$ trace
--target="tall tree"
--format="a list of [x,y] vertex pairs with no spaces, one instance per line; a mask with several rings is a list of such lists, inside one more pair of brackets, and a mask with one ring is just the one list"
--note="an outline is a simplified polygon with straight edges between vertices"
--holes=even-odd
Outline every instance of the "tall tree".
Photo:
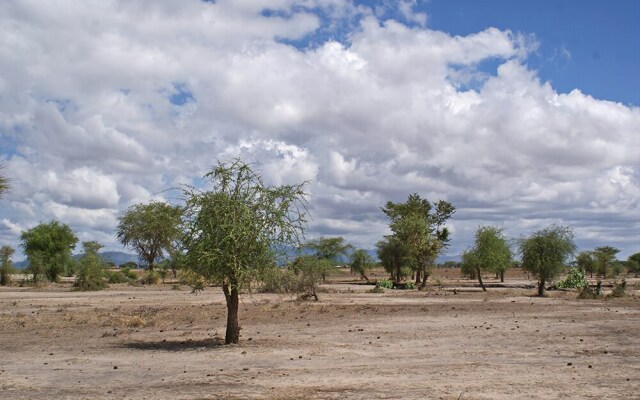
[[620,250],[616,248],[609,246],[602,246],[594,249],[593,254],[596,263],[596,267],[598,272],[602,277],[606,279],[607,273],[612,266],[615,260],[615,256]]
[[11,276],[14,272],[13,265],[11,258],[15,251],[12,247],[8,246],[2,246],[0,249],[0,285],[6,286],[11,283]]
[[640,273],[640,253],[637,253],[630,255],[627,260],[627,267],[629,271],[635,273],[635,278],[636,276],[637,278]]
[[590,273],[590,276],[593,277],[593,272],[596,271],[596,262],[593,256],[593,253],[589,251],[581,251],[576,257],[576,267],[578,268],[586,273]]
[[125,246],[137,252],[140,258],[146,261],[150,271],[154,271],[155,261],[174,250],[176,240],[178,240],[181,232],[180,228],[182,209],[178,206],[173,206],[163,202],[156,202],[145,204],[137,204],[130,207],[118,217],[119,222],[116,231],[117,239]]
[[300,245],[300,236],[306,223],[306,215],[304,184],[267,187],[259,174],[241,160],[237,159],[230,163],[220,163],[204,177],[210,181],[212,188],[206,192],[191,187],[184,190],[186,203],[184,247],[186,251],[186,266],[208,281],[221,283],[227,306],[227,322],[225,343],[239,343],[238,309],[240,288],[276,262],[278,250],[284,253],[287,247]]
[[378,256],[386,271],[390,273],[394,280],[399,283],[404,275],[403,272],[407,258],[407,247],[394,235],[387,235],[383,240],[376,242],[376,251]]
[[23,231],[20,238],[22,247],[29,261],[34,282],[37,282],[43,273],[50,281],[57,281],[59,276],[72,262],[71,254],[78,240],[71,228],[67,225],[54,220],[48,223],[42,223],[29,230]]
[[363,278],[367,281],[370,281],[366,274],[369,269],[373,266],[374,262],[373,258],[363,249],[356,249],[350,256],[350,267],[352,273],[358,273]]
[[351,244],[347,243],[343,237],[321,237],[318,239],[309,241],[302,246],[312,251],[313,251],[315,257],[319,259],[325,259],[330,261],[334,265],[342,264],[345,259],[353,248]]
[[390,229],[397,238],[407,246],[407,250],[413,259],[413,264],[416,271],[416,283],[421,283],[424,288],[428,275],[428,267],[432,265],[440,252],[447,246],[450,239],[448,230],[444,224],[455,213],[455,208],[448,202],[441,200],[433,204],[415,193],[408,196],[407,202],[401,203],[396,203],[389,201],[382,210],[390,220]]
[[510,267],[512,255],[509,245],[500,228],[492,226],[482,226],[477,229],[475,236],[474,247],[463,254],[463,263],[467,264],[475,268],[476,274],[483,291],[487,291],[482,279],[482,271],[490,270],[499,274],[503,283],[504,279],[504,271]]
[[105,263],[100,257],[98,253],[103,246],[96,241],[85,241],[83,244],[83,253],[78,262],[79,266],[74,285],[77,290],[88,291],[102,290],[107,286],[107,282],[105,280]]
[[556,278],[565,268],[565,264],[573,254],[576,248],[574,241],[574,235],[573,230],[569,227],[553,225],[535,232],[519,242],[519,252],[521,256],[522,263],[522,267],[533,274],[538,280],[538,296],[544,296],[546,282],[549,282]]

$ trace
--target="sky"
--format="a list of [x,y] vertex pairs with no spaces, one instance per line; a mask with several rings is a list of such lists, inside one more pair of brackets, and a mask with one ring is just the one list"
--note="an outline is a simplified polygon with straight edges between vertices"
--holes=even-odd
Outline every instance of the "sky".
[[169,189],[186,185],[202,186],[201,178],[218,162],[241,158],[259,169],[270,186],[307,181],[310,220],[305,237],[342,236],[355,246],[370,249],[390,230],[380,207],[388,201],[403,201],[413,192],[432,201],[447,200],[458,209],[448,224],[453,236],[447,255],[456,257],[472,244],[474,231],[483,224],[502,227],[507,238],[517,239],[552,224],[573,226],[579,250],[608,245],[620,249],[619,260],[640,250],[640,1],[602,1],[552,0],[541,2],[501,0],[361,1],[326,0],[146,1],[7,0],[0,3],[0,151],[1,173],[12,180],[12,190],[0,200],[0,243],[18,248],[20,232],[54,219],[70,225],[81,241],[98,240],[108,250],[124,250],[113,235],[119,214],[132,205],[158,199],[177,203],[179,194]]

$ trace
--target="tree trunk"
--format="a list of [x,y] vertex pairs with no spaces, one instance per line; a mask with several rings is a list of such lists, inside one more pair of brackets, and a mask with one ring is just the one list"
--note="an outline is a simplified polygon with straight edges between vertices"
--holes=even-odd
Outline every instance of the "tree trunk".
[[479,283],[481,286],[483,291],[487,291],[482,279],[481,272],[480,268],[476,268],[476,272],[478,277]]
[[396,258],[395,256],[393,260],[396,268],[396,283],[400,283],[401,269],[400,264]]
[[540,297],[544,297],[545,295],[545,288],[546,280],[544,279],[540,279],[538,286],[538,294]]
[[500,282],[503,283],[504,283],[504,279],[505,271],[500,271]]
[[422,271],[421,271],[420,267],[416,270],[415,279],[415,284],[418,285],[421,283],[421,275]]
[[361,278],[363,278],[368,282],[369,282],[369,278],[364,274],[366,273],[361,272]]
[[429,275],[425,269],[424,274],[424,276],[422,282],[421,286],[420,284],[420,289],[424,289],[426,286]]
[[224,291],[227,307],[227,322],[225,340],[225,344],[237,344],[239,341],[239,333],[240,329],[238,321],[239,295],[237,285],[230,286],[230,284],[226,283],[223,286],[223,293]]

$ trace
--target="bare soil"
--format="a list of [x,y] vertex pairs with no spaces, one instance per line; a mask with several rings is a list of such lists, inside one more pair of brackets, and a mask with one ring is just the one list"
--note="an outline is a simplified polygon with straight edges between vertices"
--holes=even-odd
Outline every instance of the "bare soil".
[[321,287],[319,303],[273,294],[244,294],[240,311],[242,330],[241,345],[223,346],[226,310],[221,288],[209,288],[197,296],[184,286],[175,291],[171,284],[150,286],[114,285],[102,292],[73,292],[69,284],[51,285],[42,288],[0,287],[0,399],[436,399],[640,399],[640,303],[635,280],[630,280],[628,297],[579,301],[572,291],[551,291],[546,298],[533,297],[534,290],[508,287],[534,283],[522,276],[510,277],[505,288],[494,288],[483,294],[472,282],[445,271],[436,279],[442,286],[431,286],[425,291],[386,290],[382,293],[369,293],[370,287],[353,280],[337,279]]

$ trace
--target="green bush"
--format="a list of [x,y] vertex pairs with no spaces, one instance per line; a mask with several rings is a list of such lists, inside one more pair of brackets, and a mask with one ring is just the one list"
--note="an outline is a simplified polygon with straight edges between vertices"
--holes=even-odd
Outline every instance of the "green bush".
[[120,270],[120,272],[130,280],[134,281],[138,278],[137,274],[128,267],[122,267]]
[[627,280],[623,279],[619,282],[616,282],[612,291],[609,295],[609,297],[622,297],[626,296],[626,281]]
[[564,280],[557,283],[556,286],[559,288],[574,288],[581,289],[589,285],[588,284],[584,271],[577,268],[572,268],[567,276]]
[[105,270],[99,258],[87,256],[81,260],[74,285],[75,290],[88,291],[92,291],[101,290],[107,287],[107,283],[105,280]]
[[404,282],[400,288],[405,290],[409,290],[416,289],[416,286],[414,282],[412,281],[406,281],[408,282]]
[[381,280],[377,281],[376,286],[378,288],[388,289],[392,289],[393,287],[393,282],[390,280],[388,280],[384,279],[386,280]]
[[154,285],[159,283],[160,279],[160,278],[159,274],[155,271],[148,271],[145,275],[138,280],[139,283],[144,284],[150,284]]
[[106,271],[107,278],[109,283],[115,284],[120,283],[125,283],[130,282],[133,280],[130,278],[125,274],[121,271]]

